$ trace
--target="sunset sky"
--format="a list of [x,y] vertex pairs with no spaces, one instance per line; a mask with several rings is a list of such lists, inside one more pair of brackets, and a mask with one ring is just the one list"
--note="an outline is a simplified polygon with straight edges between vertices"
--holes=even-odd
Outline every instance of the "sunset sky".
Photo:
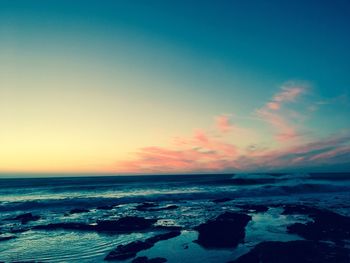
[[0,0],[0,173],[110,173],[114,174],[285,171],[350,171],[350,4],[348,0],[324,1],[320,0],[296,1],[279,0],[189,1],[152,1],[138,0],[130,1]]

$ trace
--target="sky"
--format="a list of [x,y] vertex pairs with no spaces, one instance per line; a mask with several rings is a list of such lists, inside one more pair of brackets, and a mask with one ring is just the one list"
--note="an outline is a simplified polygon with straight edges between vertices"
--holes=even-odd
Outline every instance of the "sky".
[[291,171],[350,171],[350,2],[345,0],[326,1],[318,0],[301,1],[273,0],[168,1],[140,0],[126,1],[0,0],[0,173],[89,173],[142,174]]

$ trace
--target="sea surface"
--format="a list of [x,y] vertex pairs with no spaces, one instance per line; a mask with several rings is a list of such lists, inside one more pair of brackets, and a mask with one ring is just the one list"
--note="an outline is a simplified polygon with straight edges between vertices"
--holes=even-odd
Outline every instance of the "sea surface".
[[[323,173],[317,174],[297,173],[285,174],[234,174],[188,175],[120,176],[93,176],[37,178],[0,178],[0,238],[15,234],[15,238],[0,242],[0,261],[10,262],[19,261],[64,262],[103,262],[104,257],[118,245],[146,238],[156,233],[150,232],[119,234],[110,234],[93,232],[58,230],[53,231],[33,230],[31,226],[65,222],[81,222],[93,225],[97,220],[116,219],[126,216],[138,216],[157,219],[157,224],[167,226],[179,226],[183,228],[181,236],[157,243],[153,248],[140,252],[138,256],[146,255],[150,257],[163,256],[170,262],[225,262],[236,258],[261,241],[278,240],[286,241],[301,239],[298,236],[286,233],[286,225],[308,219],[289,215],[281,215],[281,207],[273,206],[265,213],[252,213],[253,219],[247,226],[245,242],[234,249],[206,249],[193,242],[199,235],[193,228],[197,225],[217,216],[224,211],[239,211],[236,205],[247,204],[303,204],[325,208],[344,215],[350,215],[350,174],[342,173]],[[140,211],[134,208],[144,202],[153,202],[159,207],[165,207],[176,204],[177,209],[153,211]],[[25,224],[12,219],[23,213],[31,213],[40,216],[39,220],[29,222]],[[226,197],[232,201],[216,203],[212,200]],[[85,209],[89,211],[80,213],[69,213],[73,209]],[[101,209],[100,206],[113,206],[113,209]]]

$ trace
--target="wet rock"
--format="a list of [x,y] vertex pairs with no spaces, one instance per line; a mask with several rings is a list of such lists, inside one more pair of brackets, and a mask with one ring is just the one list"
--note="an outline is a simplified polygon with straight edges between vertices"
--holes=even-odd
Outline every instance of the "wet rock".
[[344,248],[325,243],[302,240],[297,241],[281,242],[273,241],[260,243],[250,251],[237,259],[229,263],[305,263],[343,263],[350,262],[349,250]]
[[91,211],[87,209],[76,208],[71,210],[70,210],[69,214],[70,214],[85,213]]
[[284,209],[284,211],[280,214],[285,215],[292,215],[296,214],[309,215],[316,214],[322,211],[322,210],[317,208],[304,205],[293,205],[287,204],[289,205],[282,205],[282,206]]
[[300,223],[296,223],[288,226],[288,232],[300,235],[306,239],[313,240],[331,240],[336,242],[340,242],[345,239],[350,239],[350,218],[327,210],[318,210],[308,216],[313,219],[313,222],[309,222],[305,224]]
[[105,206],[100,206],[95,209],[102,210],[111,210],[116,206],[112,205],[103,205]]
[[254,205],[249,204],[245,205],[238,205],[236,206],[242,209],[247,212],[254,212],[258,213],[261,212],[265,212],[269,210],[268,206],[262,205]]
[[174,231],[179,231],[183,229],[181,226],[174,226],[176,225],[172,226],[162,225],[158,225],[154,227],[155,229],[159,230]]
[[150,209],[151,208],[157,207],[158,205],[152,202],[145,202],[137,206],[136,207],[135,209],[139,211],[146,211]]
[[173,232],[169,232],[164,234],[160,234],[153,237],[148,238],[146,241],[154,244],[158,242],[163,240],[167,240],[178,236],[181,235],[181,231],[171,231]]
[[136,241],[129,243],[125,245],[120,245],[109,253],[105,258],[105,260],[123,260],[135,257],[138,252],[148,249],[154,246],[154,244],[162,240],[165,240],[173,238],[181,234],[181,232],[177,231],[173,231],[175,232],[171,232],[154,236],[147,239],[143,241]]
[[145,241],[135,241],[125,245],[121,245],[117,246],[117,248],[111,251],[105,258],[105,260],[123,260],[131,258],[136,256],[137,253],[143,250],[151,248],[154,245]]
[[127,216],[129,217],[124,217],[117,220],[108,220],[98,221],[96,228],[97,231],[112,231],[129,232],[143,230],[150,228],[157,220],[155,219],[146,219],[142,217],[141,217]]
[[167,259],[160,257],[153,258],[149,259],[148,257],[144,256],[140,257],[138,257],[133,260],[132,263],[162,263],[167,262]]
[[3,241],[4,241],[10,240],[15,238],[17,237],[13,235],[9,235],[7,236],[0,236],[0,242]]
[[33,213],[26,213],[19,215],[11,219],[12,220],[17,220],[21,221],[22,224],[25,224],[29,222],[30,221],[36,221],[40,219],[40,216],[35,216],[31,214]]
[[117,220],[108,220],[98,221],[97,224],[93,225],[82,223],[67,222],[63,223],[53,223],[46,225],[42,225],[34,226],[33,229],[50,230],[62,229],[69,230],[87,231],[108,232],[131,232],[145,230],[151,227],[158,220],[152,219],[147,219],[140,217],[124,217]]
[[30,230],[30,228],[10,228],[9,232],[14,234],[17,233],[22,233]]
[[44,230],[54,230],[61,229],[68,230],[72,230],[87,231],[87,230],[91,231],[95,230],[95,227],[96,226],[83,223],[73,223],[67,222],[69,223],[53,223],[46,225],[42,225],[34,226],[33,229]]
[[226,212],[213,220],[210,220],[200,225],[195,228],[199,233],[197,243],[206,248],[227,248],[236,247],[239,243],[243,242],[245,235],[245,228],[248,223],[252,218],[251,216],[240,213]]
[[222,203],[234,200],[231,198],[218,198],[220,199],[216,199],[212,200],[212,202],[217,203]]

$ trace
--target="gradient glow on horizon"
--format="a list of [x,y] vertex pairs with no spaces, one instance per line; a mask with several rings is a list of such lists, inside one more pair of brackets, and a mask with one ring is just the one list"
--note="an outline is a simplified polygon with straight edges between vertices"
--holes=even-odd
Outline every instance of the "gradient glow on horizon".
[[137,173],[170,173],[276,171],[350,171],[350,49],[350,3],[346,1],[252,1],[85,1],[16,1],[0,0],[0,173]]

